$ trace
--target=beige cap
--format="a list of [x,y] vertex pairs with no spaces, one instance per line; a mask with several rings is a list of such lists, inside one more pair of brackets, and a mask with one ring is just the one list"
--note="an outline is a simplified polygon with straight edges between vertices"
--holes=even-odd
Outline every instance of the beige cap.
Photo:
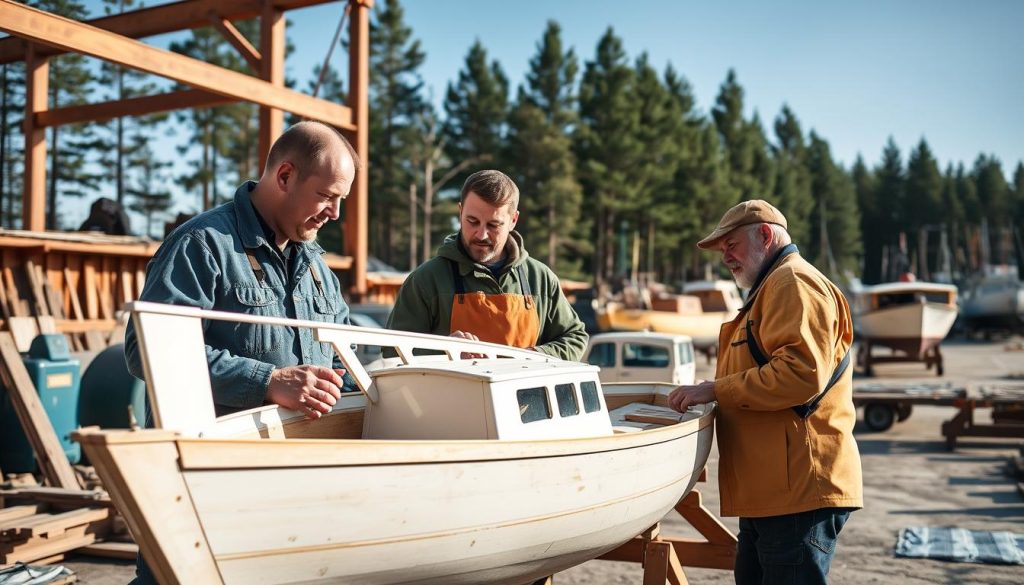
[[764,200],[757,199],[742,202],[727,211],[714,231],[696,244],[701,249],[710,249],[722,238],[735,229],[742,226],[759,223],[767,223],[780,225],[784,229],[788,228],[786,218],[779,210]]

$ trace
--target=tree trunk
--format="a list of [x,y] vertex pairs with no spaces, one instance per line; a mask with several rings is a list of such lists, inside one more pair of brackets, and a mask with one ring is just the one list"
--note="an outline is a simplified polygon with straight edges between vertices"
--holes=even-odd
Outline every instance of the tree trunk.
[[8,64],[3,64],[0,79],[0,226],[9,227],[8,220],[12,215],[11,202],[13,195],[9,193],[9,180],[7,161],[8,157],[7,152],[8,125],[7,112],[8,82],[7,78]]
[[[123,176],[124,178],[124,168],[123,164],[124,154],[124,120],[121,116],[115,119],[116,127],[116,152],[115,185],[116,199],[117,203],[123,205],[124,191]],[[123,86],[123,79],[124,73],[122,69],[118,67],[117,72],[117,99],[124,99]]]
[[422,248],[423,262],[428,261],[431,256],[433,189],[433,168],[434,164],[433,157],[428,154],[424,171],[424,191],[423,214],[423,244]]
[[554,203],[548,206],[547,220],[548,238],[548,266],[554,271],[557,258],[557,248],[558,244],[557,231],[555,228],[556,215]]
[[416,206],[417,200],[417,187],[415,181],[409,183],[409,197],[408,201],[409,205],[409,270],[413,270],[416,267],[418,254],[417,245]]

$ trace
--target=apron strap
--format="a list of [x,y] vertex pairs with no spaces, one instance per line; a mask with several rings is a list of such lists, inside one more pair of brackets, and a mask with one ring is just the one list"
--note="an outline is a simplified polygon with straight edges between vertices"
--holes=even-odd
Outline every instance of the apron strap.
[[265,272],[255,256],[254,249],[246,248],[245,253],[248,259],[250,266],[253,271],[256,278],[261,285],[265,284],[266,276]]
[[528,309],[532,308],[533,302],[530,286],[527,277],[527,273],[524,264],[519,264],[517,268],[517,272],[524,301],[525,308]]
[[318,292],[322,296],[326,296],[323,288],[323,284],[318,271],[315,267],[312,261],[309,265],[309,269],[310,273]]

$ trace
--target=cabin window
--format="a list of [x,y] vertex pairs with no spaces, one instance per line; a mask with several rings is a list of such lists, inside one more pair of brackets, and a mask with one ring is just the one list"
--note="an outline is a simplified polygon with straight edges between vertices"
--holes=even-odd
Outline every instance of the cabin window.
[[601,367],[615,367],[615,347],[614,343],[598,343],[593,346],[588,356],[587,360],[589,364]]
[[580,384],[583,401],[584,409],[586,413],[590,413],[598,411],[601,409],[600,400],[596,383],[592,381],[585,381]]
[[624,367],[663,368],[668,366],[670,361],[670,356],[668,348],[650,345],[631,343],[624,343],[622,357]]
[[575,392],[574,385],[570,384],[557,384],[555,387],[555,393],[560,417],[569,417],[579,414],[579,408]]
[[551,418],[551,412],[548,401],[546,387],[536,387],[534,388],[520,389],[517,393],[521,419],[523,423],[528,423]]

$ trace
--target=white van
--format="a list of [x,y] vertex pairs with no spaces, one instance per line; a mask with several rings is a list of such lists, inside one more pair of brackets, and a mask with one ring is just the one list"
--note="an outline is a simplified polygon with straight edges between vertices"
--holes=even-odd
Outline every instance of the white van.
[[599,377],[602,383],[625,382],[664,382],[678,385],[695,383],[694,349],[692,339],[685,335],[649,332],[612,332],[592,335],[582,361],[601,367]]

